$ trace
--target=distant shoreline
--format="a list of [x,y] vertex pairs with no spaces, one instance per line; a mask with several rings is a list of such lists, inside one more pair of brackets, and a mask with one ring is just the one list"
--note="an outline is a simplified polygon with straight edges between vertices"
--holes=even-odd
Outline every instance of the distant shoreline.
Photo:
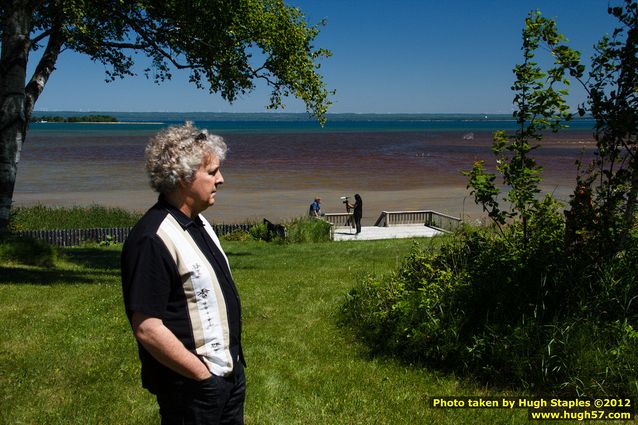
[[44,121],[36,121],[33,123],[42,124],[105,124],[114,125],[123,124],[128,125],[132,124],[139,125],[163,125],[165,122],[148,122],[144,121],[136,122],[129,121],[125,122],[120,121],[116,122],[102,121],[104,122],[98,121],[82,121],[66,122]]
[[147,121],[141,122],[143,121],[137,122],[130,121],[124,122],[120,121],[116,122],[88,122],[81,121],[83,122],[69,122],[69,124],[111,124],[115,125],[120,124],[125,124],[146,125],[160,125],[165,124],[162,122],[145,122]]

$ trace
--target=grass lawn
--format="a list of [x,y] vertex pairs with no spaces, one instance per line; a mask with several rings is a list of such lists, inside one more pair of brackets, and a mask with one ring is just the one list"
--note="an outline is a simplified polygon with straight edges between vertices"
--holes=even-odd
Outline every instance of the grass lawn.
[[[527,423],[527,411],[520,409],[434,409],[428,406],[428,397],[461,395],[492,396],[500,395],[461,382],[453,377],[411,366],[391,359],[373,358],[336,323],[336,314],[347,292],[361,275],[386,273],[394,269],[411,247],[409,240],[278,245],[259,242],[223,242],[241,294],[244,318],[244,349],[248,363],[246,424],[458,424],[469,423],[506,424]],[[55,269],[6,264],[0,266],[0,322],[3,328],[0,343],[0,424],[158,424],[159,418],[154,398],[140,387],[136,347],[123,310],[119,277],[120,246],[110,247],[85,247],[64,249]]]

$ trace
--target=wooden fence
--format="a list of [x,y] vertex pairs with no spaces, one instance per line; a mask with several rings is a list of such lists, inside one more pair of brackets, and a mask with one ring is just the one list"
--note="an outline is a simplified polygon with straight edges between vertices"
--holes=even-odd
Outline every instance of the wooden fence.
[[[79,229],[30,230],[14,232],[19,236],[31,237],[45,241],[53,245],[60,246],[76,246],[86,242],[109,242],[120,243],[125,241],[132,227],[127,227],[123,228],[103,228]],[[218,235],[222,236],[237,230],[249,231],[251,224],[211,224]]]

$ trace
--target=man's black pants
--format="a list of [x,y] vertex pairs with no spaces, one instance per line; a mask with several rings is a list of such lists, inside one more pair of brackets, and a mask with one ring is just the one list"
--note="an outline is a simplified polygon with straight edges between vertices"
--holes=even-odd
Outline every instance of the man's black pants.
[[221,377],[215,376],[200,382],[188,380],[176,386],[174,390],[157,395],[162,425],[244,425],[244,406],[246,383],[243,367],[239,361],[234,373],[229,377]]

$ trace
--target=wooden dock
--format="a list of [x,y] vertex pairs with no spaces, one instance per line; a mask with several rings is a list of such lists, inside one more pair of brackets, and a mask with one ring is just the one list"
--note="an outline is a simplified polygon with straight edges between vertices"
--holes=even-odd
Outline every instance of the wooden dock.
[[418,210],[414,211],[383,211],[373,226],[362,227],[361,233],[356,234],[353,226],[352,213],[328,213],[323,217],[333,225],[333,240],[337,241],[352,240],[369,240],[424,237],[431,237],[454,231],[461,223],[461,219],[431,210]]
[[333,240],[337,241],[360,240],[374,240],[387,239],[406,238],[431,237],[444,234],[444,232],[424,225],[412,224],[388,227],[368,226],[362,227],[361,232],[357,235],[354,229],[346,227],[339,227],[334,229],[333,234]]

